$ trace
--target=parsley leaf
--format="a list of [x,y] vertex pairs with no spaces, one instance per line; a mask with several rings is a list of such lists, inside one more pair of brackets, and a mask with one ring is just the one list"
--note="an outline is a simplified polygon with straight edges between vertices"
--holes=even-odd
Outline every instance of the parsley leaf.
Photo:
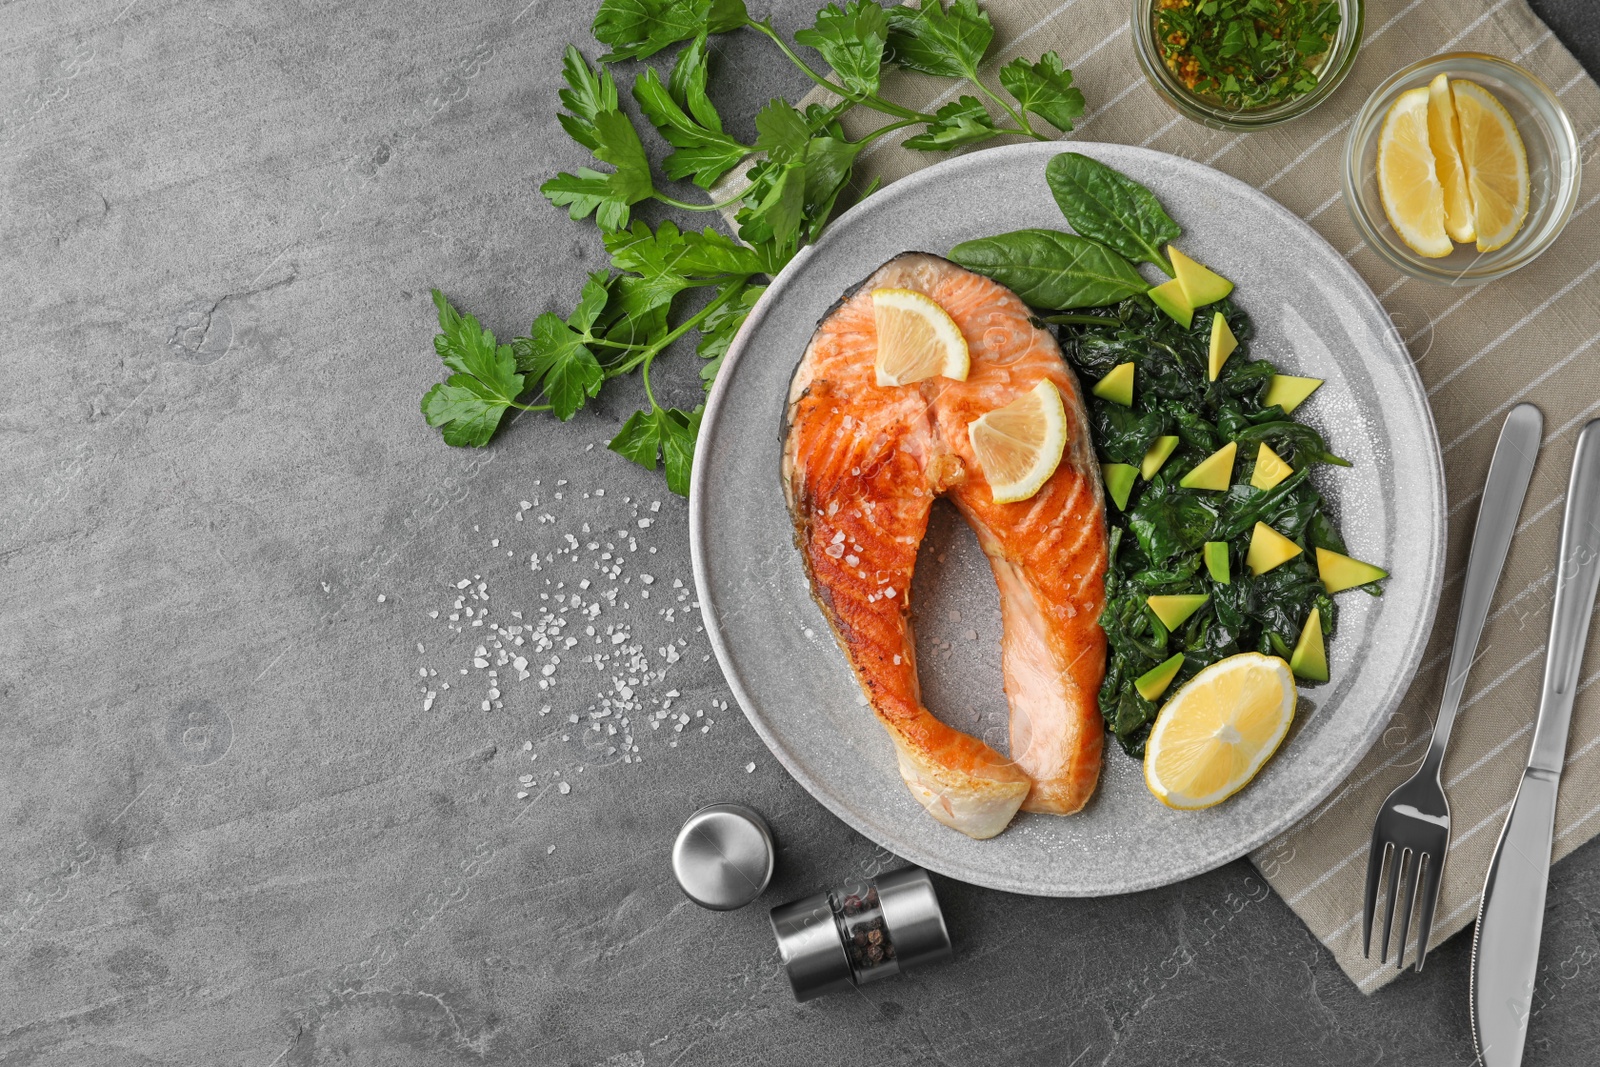
[[665,410],[662,419],[662,448],[668,490],[684,497],[689,494],[695,445],[705,405],[698,405],[688,414],[677,409]]
[[949,150],[990,138],[1000,132],[982,102],[971,96],[963,96],[941,108],[935,113],[937,121],[928,124],[922,133],[905,140],[904,148],[927,151]]
[[618,95],[615,81],[603,64],[596,69],[591,68],[576,47],[569,45],[564,53],[563,68],[568,88],[560,91],[559,99],[570,114],[564,113],[558,116],[561,125],[572,138],[592,151],[599,146],[599,138],[593,127],[593,120],[600,113],[618,109]]
[[604,59],[608,62],[647,57],[677,42],[691,39],[703,32],[716,34],[730,31],[747,24],[749,17],[742,0],[603,0],[591,27],[594,38],[613,49]]
[[563,421],[570,419],[589,397],[597,395],[604,380],[604,374],[592,350],[585,345],[585,336],[552,312],[545,312],[534,320],[529,338],[518,339],[515,347],[519,365],[526,367],[529,375],[538,381],[555,414]]
[[730,238],[708,227],[704,232],[682,231],[671,221],[664,221],[653,233],[645,222],[637,221],[630,230],[607,235],[605,239],[607,250],[618,268],[638,274],[646,281],[678,291],[732,274],[745,275],[771,271],[775,266],[757,249],[736,243]]
[[704,409],[702,404],[689,413],[674,409],[653,408],[634,412],[607,447],[646,469],[656,470],[659,461],[664,461],[668,489],[676,494],[687,495],[689,488],[694,446]]
[[481,326],[473,315],[459,315],[439,290],[435,289],[432,296],[438,309],[440,332],[435,338],[435,348],[446,367],[455,372],[443,383],[435,384],[421,400],[421,410],[428,424],[440,430],[448,445],[482,447],[489,441],[506,409],[514,404],[524,388],[524,376],[518,372],[511,346],[497,344],[494,334]]
[[993,39],[994,30],[987,14],[978,7],[977,0],[954,0],[947,9],[940,0],[923,0],[922,6],[914,9],[903,5],[888,9],[889,28],[888,47],[892,61],[903,68],[943,77],[976,79],[977,71]]
[[766,287],[762,285],[748,285],[740,281],[744,288],[737,296],[716,308],[700,325],[701,338],[697,346],[697,352],[706,362],[701,366],[700,377],[708,390],[720,369],[724,358],[735,336]]
[[[632,92],[643,113],[664,138],[677,149],[664,160],[663,169],[670,178],[679,179],[691,177],[696,185],[708,189],[747,155],[750,149],[719,130],[707,127],[688,114],[652,68],[638,76]],[[709,100],[705,100],[705,108],[710,109]]]
[[594,113],[587,128],[596,141],[591,150],[597,159],[616,168],[609,174],[581,167],[576,174],[562,173],[542,184],[539,189],[553,204],[569,207],[569,216],[577,221],[593,213],[602,230],[610,231],[627,226],[631,205],[654,195],[649,163],[642,144],[631,120],[617,109]]
[[706,92],[709,74],[707,36],[703,33],[679,53],[668,81],[668,87],[673,99],[705,128],[720,133],[723,129],[720,117]]
[[756,165],[749,172],[752,183],[743,205],[735,217],[741,239],[750,244],[773,244],[786,247],[798,234],[804,208],[805,188],[805,163],[803,153],[800,158],[782,162],[771,159]]
[[831,3],[818,12],[814,27],[795,32],[794,38],[797,43],[815,48],[838,76],[840,82],[853,93],[862,96],[875,94],[878,90],[889,25],[888,15],[874,0],[852,0],[843,10]]
[[1037,63],[1030,64],[1020,57],[1000,68],[999,79],[1002,85],[1019,103],[1024,110],[1038,115],[1063,132],[1073,130],[1072,120],[1082,115],[1085,104],[1082,92],[1072,86],[1073,76],[1070,70],[1065,69],[1058,54],[1052,50],[1043,54]]
[[783,99],[773,99],[756,114],[755,123],[758,135],[755,149],[766,154],[769,160],[776,163],[785,163],[803,155],[813,130],[805,116]]

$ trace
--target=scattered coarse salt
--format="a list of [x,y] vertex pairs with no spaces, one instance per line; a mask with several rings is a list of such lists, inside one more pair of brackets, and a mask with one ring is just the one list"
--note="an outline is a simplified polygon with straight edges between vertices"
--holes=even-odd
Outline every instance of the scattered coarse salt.
[[386,602],[386,596],[382,594],[377,595],[377,602],[381,604]]
[[558,791],[563,795],[569,794],[571,790],[570,783],[563,781],[558,784]]
[[753,762],[751,762],[746,765],[745,769],[747,773],[753,773],[756,768],[756,764]]

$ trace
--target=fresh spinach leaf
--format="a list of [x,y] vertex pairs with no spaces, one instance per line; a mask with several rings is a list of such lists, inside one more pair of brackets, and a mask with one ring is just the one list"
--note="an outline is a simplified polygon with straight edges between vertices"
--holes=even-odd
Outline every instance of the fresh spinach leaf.
[[1064,153],[1053,158],[1046,167],[1046,180],[1058,205],[1075,232],[1103,243],[1131,260],[1151,262],[1170,276],[1173,272],[1159,246],[1178,237],[1182,231],[1148,189],[1105,164],[1079,153]]
[[962,243],[950,251],[950,258],[961,265],[1010,287],[1030,306],[1052,310],[1061,310],[1108,305],[1145,291],[1150,287],[1127,260],[1097,241],[1055,230],[1028,229]]

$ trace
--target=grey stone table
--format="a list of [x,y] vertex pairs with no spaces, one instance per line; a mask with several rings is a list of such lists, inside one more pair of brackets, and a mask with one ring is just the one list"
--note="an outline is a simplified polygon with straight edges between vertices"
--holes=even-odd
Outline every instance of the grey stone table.
[[[0,311],[6,389],[0,407],[0,696],[0,1065],[282,1064],[1468,1063],[1465,938],[1438,950],[1427,970],[1369,999],[1357,993],[1296,918],[1242,861],[1167,890],[1089,902],[1017,898],[940,880],[958,961],[859,993],[797,1007],[777,967],[764,910],[836,878],[892,863],[798,789],[730,705],[692,604],[683,501],[603,448],[639,397],[619,387],[569,425],[527,417],[481,454],[448,449],[418,419],[417,398],[439,373],[428,344],[434,283],[508,337],[542,309],[571,304],[584,272],[602,264],[598,239],[543,202],[534,186],[556,166],[579,162],[552,122],[561,45],[583,39],[593,3],[522,0],[372,5],[199,3],[194,0],[12,0],[0,15]],[[1591,1063],[1600,1044],[1600,851],[1590,846],[1555,870],[1530,1063]],[[670,881],[665,851],[681,818],[709,800],[747,801],[770,816],[781,842],[777,879],[755,908],[717,915],[687,904]],[[760,100],[804,88],[737,38],[725,44],[718,100],[744,129]],[[1549,9],[1595,70],[1597,19],[1577,0]],[[688,357],[660,380],[685,405],[698,394]],[[788,30],[814,5],[772,4]]]

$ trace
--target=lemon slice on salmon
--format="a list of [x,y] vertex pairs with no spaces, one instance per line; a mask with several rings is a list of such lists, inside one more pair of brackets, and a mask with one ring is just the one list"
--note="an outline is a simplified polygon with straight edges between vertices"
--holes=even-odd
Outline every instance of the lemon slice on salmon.
[[968,435],[979,466],[990,485],[995,503],[1006,503],[1025,500],[1034,496],[1059,466],[1068,437],[1066,416],[1059,389],[1052,380],[1046,378],[1011,403],[987,413],[968,425]]
[[908,384],[936,376],[966,381],[971,366],[967,343],[957,324],[939,304],[923,293],[903,288],[877,288],[871,292],[878,343],[875,363],[876,383],[884,387]]
[[1289,665],[1281,658],[1245,652],[1211,664],[1184,685],[1161,710],[1146,743],[1144,768],[1147,787],[1164,805],[1189,810],[1213,807],[1248,784],[1280,745],[1293,719],[1298,694]]
[[1461,135],[1461,150],[1475,215],[1477,251],[1488,252],[1504,246],[1520,229],[1527,213],[1529,201],[1529,173],[1525,149],[1512,117],[1493,95],[1474,82],[1457,80],[1450,84]]
[[1386,215],[1403,243],[1424,257],[1437,258],[1449,255],[1455,248],[1445,227],[1445,199],[1429,137],[1429,89],[1425,86],[1402,93],[1388,111],[1380,131],[1377,167],[1378,190]]

